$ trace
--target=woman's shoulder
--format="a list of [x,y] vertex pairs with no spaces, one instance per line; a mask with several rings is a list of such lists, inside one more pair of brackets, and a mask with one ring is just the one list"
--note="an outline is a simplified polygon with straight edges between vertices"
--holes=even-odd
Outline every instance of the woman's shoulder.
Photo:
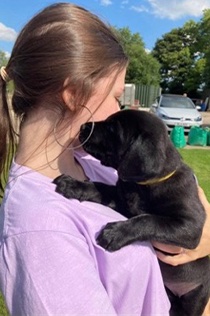
[[[123,248],[115,252],[109,252],[99,246],[96,241],[96,237],[106,223],[125,219],[119,214],[109,208],[99,204],[90,202],[80,202],[74,199],[69,200],[55,192],[55,186],[52,181],[35,172],[22,173],[18,178],[12,169],[0,213],[0,226],[1,249],[0,253],[1,269],[0,278],[6,275],[8,267],[15,270],[20,269],[17,258],[20,258],[21,268],[25,265],[27,272],[34,267],[37,274],[37,264],[46,271],[52,262],[59,266],[54,275],[56,280],[58,273],[62,273],[70,284],[74,277],[76,284],[82,273],[87,275],[87,286],[100,277],[100,281],[97,292],[101,289],[101,281],[106,289],[110,299],[119,311],[126,311],[131,308],[139,314],[145,307],[138,302],[143,302],[147,296],[150,303],[150,294],[147,283],[154,280],[154,284],[158,284],[158,297],[162,294],[161,306],[165,303],[163,308],[155,304],[155,308],[160,310],[168,308],[168,304],[162,283],[156,257],[148,243],[136,243]],[[133,298],[137,292],[141,294],[133,307]],[[120,294],[121,300],[116,293]],[[42,276],[46,274],[38,273]],[[69,278],[65,277],[68,273]],[[152,293],[155,302],[154,293]],[[38,258],[37,262],[34,258]]]
[[[8,236],[25,232],[36,231],[52,231],[63,232],[77,235],[81,237],[88,233],[94,236],[96,231],[100,230],[103,225],[110,221],[118,220],[123,218],[122,216],[109,208],[99,204],[88,202],[80,202],[74,199],[68,200],[55,191],[55,186],[50,178],[44,176],[37,172],[25,167],[17,169],[18,165],[13,164],[9,177],[8,184],[5,191],[5,195],[2,204],[1,220],[3,221],[4,231]],[[94,169],[91,165],[90,161],[84,162]],[[95,177],[99,178],[98,171]],[[93,173],[95,172],[90,170],[89,174]]]

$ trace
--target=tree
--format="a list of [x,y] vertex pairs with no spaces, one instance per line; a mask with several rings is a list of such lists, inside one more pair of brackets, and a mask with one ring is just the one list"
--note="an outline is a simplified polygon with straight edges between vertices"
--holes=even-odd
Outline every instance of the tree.
[[162,38],[157,40],[154,48],[152,54],[157,58],[161,65],[160,69],[161,79],[161,86],[164,92],[178,93],[182,94],[186,92],[190,95],[195,96],[202,83],[203,75],[203,69],[205,62],[202,55],[198,51],[198,24],[195,22],[190,20],[181,28],[175,28],[168,33],[164,34]]
[[3,66],[5,66],[7,64],[8,58],[6,56],[5,52],[1,51],[0,52],[0,67]]
[[[6,65],[8,61],[8,59],[5,52],[1,51],[0,52],[0,67],[5,66],[6,66]],[[13,91],[13,82],[9,81],[11,82],[8,82],[7,87],[8,94],[9,93],[11,94]]]
[[146,85],[159,85],[160,79],[159,69],[160,67],[159,63],[151,54],[146,52],[144,43],[139,33],[132,34],[128,27],[119,29],[113,28],[119,38],[123,46],[125,51],[129,58],[129,65],[127,71],[126,78],[126,82],[133,83],[140,83]]
[[198,24],[199,30],[199,43],[198,48],[202,55],[205,60],[205,65],[203,75],[203,85],[204,89],[209,90],[210,88],[210,9],[206,9],[201,20]]

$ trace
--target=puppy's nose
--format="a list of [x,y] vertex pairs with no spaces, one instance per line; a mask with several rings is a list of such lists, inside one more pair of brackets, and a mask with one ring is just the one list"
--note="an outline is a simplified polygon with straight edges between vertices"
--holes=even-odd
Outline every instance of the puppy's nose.
[[81,125],[80,131],[89,130],[91,130],[92,126],[92,123],[91,122],[87,122],[87,123]]

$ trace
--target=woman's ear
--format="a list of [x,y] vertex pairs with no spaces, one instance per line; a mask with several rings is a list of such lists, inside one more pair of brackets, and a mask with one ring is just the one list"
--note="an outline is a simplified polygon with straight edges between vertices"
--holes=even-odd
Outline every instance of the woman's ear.
[[61,96],[64,103],[70,110],[72,112],[74,112],[76,109],[75,105],[73,100],[74,100],[71,92],[69,88],[65,88],[62,93]]

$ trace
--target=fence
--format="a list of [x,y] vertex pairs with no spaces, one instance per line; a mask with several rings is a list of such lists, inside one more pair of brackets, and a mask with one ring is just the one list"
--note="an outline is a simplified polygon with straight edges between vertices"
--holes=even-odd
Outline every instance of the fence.
[[136,84],[135,87],[135,99],[138,100],[141,107],[150,107],[152,103],[154,103],[155,98],[161,94],[161,89],[159,86],[147,85],[141,85]]

